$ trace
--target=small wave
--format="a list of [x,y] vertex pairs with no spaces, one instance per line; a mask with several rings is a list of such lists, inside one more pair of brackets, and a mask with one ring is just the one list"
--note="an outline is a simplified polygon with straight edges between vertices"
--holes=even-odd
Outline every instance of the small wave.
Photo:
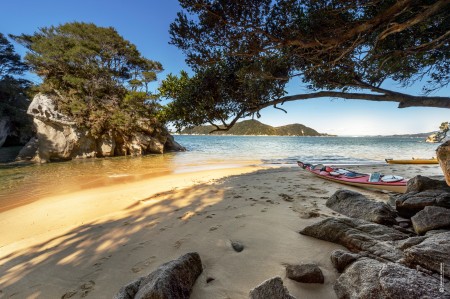
[[294,157],[275,159],[263,159],[261,160],[263,164],[276,165],[296,165],[297,161],[301,161],[313,164],[351,165],[369,165],[382,163],[383,161],[374,160],[357,158],[352,157],[332,156],[313,157],[309,156],[297,156],[299,157]]

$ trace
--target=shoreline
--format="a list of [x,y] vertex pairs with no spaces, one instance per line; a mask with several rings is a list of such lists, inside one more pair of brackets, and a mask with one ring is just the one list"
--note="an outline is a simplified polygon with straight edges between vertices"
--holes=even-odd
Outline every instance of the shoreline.
[[[148,274],[161,264],[174,259],[187,252],[196,251],[200,254],[205,270],[197,280],[191,298],[197,299],[229,297],[234,298],[247,298],[249,290],[265,280],[277,275],[283,278],[285,285],[293,296],[313,298],[336,298],[332,287],[337,275],[329,260],[330,252],[342,246],[299,235],[298,231],[304,227],[334,214],[325,205],[326,199],[339,189],[355,190],[373,199],[388,200],[390,193],[350,187],[319,179],[298,167],[247,167],[174,174],[153,179],[87,190],[48,198],[1,213],[0,228],[0,286],[0,294],[34,298],[59,298],[73,294],[77,298],[84,294],[89,298],[110,298],[124,285],[136,278]],[[316,262],[322,269],[325,277],[325,285],[303,285],[285,278],[284,264]],[[364,166],[352,166],[355,170],[368,172],[380,170],[412,175],[439,176],[439,166],[386,165],[382,166]],[[231,249],[229,242],[239,240],[246,248],[238,254]],[[211,277],[215,280],[211,283],[205,282]]]

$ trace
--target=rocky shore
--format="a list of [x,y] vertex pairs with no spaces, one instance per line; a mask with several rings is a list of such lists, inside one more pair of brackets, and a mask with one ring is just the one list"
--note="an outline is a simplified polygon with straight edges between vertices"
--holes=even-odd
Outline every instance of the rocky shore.
[[[55,102],[51,97],[44,94],[37,94],[33,99],[26,113],[33,118],[33,124],[36,135],[28,141],[16,158],[17,161],[32,161],[44,163],[54,161],[62,161],[83,158],[108,157],[130,155],[135,156],[154,153],[161,154],[165,152],[186,150],[178,144],[164,127],[154,127],[148,124],[144,118],[139,123],[139,130],[125,134],[112,130],[105,132],[100,136],[95,136],[87,129],[76,124],[72,118],[58,111]],[[7,131],[3,129],[0,121],[0,131]]]

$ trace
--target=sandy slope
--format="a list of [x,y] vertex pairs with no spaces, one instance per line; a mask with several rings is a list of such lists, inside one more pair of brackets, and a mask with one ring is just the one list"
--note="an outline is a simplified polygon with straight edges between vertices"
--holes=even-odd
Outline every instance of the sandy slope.
[[[270,168],[243,167],[239,168],[176,174],[128,184],[99,188],[38,201],[0,214],[0,298],[94,298],[110,298],[125,284],[137,277],[146,275],[159,265],[190,251],[197,251],[202,258],[204,271],[196,283],[191,298],[247,298],[249,290],[268,278],[280,275],[291,294],[299,298],[334,298],[333,283],[337,275],[329,260],[330,252],[340,246],[300,235],[298,230],[335,213],[324,206],[326,199],[338,189],[346,188],[358,191],[373,199],[388,200],[389,193],[353,188],[318,179],[299,168]],[[321,268],[325,277],[325,285],[300,284],[285,278],[285,264],[316,262]],[[439,166],[386,165],[352,167],[363,172],[377,171],[411,177],[417,174],[428,175],[440,175]],[[231,241],[240,241],[246,248],[238,254],[231,247]],[[215,279],[207,284],[208,277]]]

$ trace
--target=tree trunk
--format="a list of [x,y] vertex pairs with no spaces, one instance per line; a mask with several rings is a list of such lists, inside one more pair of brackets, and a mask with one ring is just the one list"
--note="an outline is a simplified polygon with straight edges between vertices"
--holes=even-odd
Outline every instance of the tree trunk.
[[439,146],[436,151],[437,158],[444,174],[447,183],[450,187],[450,141],[447,141]]

